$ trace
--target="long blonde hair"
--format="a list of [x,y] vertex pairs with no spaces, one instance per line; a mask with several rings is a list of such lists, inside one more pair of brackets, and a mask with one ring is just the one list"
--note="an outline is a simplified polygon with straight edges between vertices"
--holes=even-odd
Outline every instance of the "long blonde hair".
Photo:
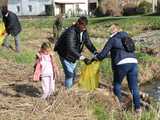
[[122,31],[122,29],[118,23],[113,23],[110,27],[109,29],[112,30],[113,29],[117,29],[118,32]]
[[41,46],[41,50],[45,50],[52,49],[51,43],[49,42],[43,42]]

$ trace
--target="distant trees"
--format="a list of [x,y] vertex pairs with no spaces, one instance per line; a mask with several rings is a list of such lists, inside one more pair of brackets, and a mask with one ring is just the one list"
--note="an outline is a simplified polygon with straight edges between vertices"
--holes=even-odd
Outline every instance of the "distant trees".
[[122,15],[122,11],[119,5],[119,0],[99,0],[98,3],[99,1],[98,9],[97,7],[96,14],[98,16],[106,16],[104,15],[111,16],[121,16]]
[[[97,13],[94,15],[99,16],[114,16],[131,15],[142,14],[151,13],[152,11],[152,0],[149,2],[148,2],[145,0],[98,0],[99,4],[97,9],[95,13]],[[160,12],[160,0],[155,0],[158,1],[157,10],[159,10]]]

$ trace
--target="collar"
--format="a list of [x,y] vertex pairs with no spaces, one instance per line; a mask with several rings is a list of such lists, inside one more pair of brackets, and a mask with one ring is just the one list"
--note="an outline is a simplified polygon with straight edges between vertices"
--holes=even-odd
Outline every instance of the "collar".
[[111,37],[115,36],[115,35],[119,32],[114,32],[114,33],[109,36]]
[[[80,34],[81,32],[80,29],[78,27],[74,26],[72,27],[74,27],[76,32]],[[88,30],[86,30],[82,32],[83,33],[87,31]]]
[[80,32],[80,35],[84,34],[82,33],[84,32]]
[[79,33],[81,32],[78,27],[75,26],[75,30],[78,34]]
[[5,15],[5,17],[8,17],[8,13],[9,15],[8,11]]

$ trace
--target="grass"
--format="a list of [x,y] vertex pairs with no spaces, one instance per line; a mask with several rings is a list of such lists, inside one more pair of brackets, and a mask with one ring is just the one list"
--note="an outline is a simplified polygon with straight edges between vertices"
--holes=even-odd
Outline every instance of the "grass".
[[107,120],[108,119],[108,115],[107,112],[106,112],[104,107],[100,104],[95,104],[93,108],[94,110],[94,115],[96,116],[97,120]]
[[[119,23],[122,28],[126,31],[128,31],[131,35],[135,35],[142,32],[147,29],[147,30],[149,29],[153,30],[151,29],[159,29],[160,27],[160,18],[156,16],[152,17],[153,16],[135,16],[131,17],[111,17],[113,18],[107,17],[102,19],[98,18],[100,19],[90,19],[90,25],[89,23],[90,29],[96,30],[92,32],[94,33],[89,33],[92,35],[96,34],[96,35],[96,36],[101,37],[106,37],[107,35],[107,30],[109,25],[116,22],[117,23]],[[96,32],[97,30],[98,32]],[[95,33],[99,33],[97,34]],[[104,27],[101,27],[102,26]]]
[[112,74],[113,74],[112,71],[111,65],[112,67],[110,57],[109,59],[107,58],[108,59],[103,60],[101,64],[101,72],[103,77],[101,78],[104,78],[107,83],[111,83],[113,81]]
[[154,62],[155,63],[160,63],[160,61],[159,57],[156,57],[149,55],[146,53],[137,52],[136,55],[139,61],[139,62],[146,63]]
[[17,64],[29,64],[33,63],[33,62],[35,59],[35,53],[32,51],[26,51],[19,54],[16,54],[15,56],[15,60]]
[[1,48],[0,51],[0,57],[7,60],[8,61],[14,62],[18,64],[32,64],[35,58],[35,53],[32,51],[26,51],[19,53],[18,54],[13,51],[7,50]]
[[[122,28],[126,31],[128,31],[131,35],[135,35],[144,31],[145,30],[151,30],[160,29],[160,17],[158,16],[132,16],[130,17],[107,17],[93,18],[89,18],[89,21],[88,30],[91,37],[100,37],[104,38],[109,35],[107,31],[108,27],[113,23],[119,23]],[[22,20],[21,23],[22,21],[23,28],[29,28],[42,29],[47,28],[52,29],[53,21],[54,23],[54,18],[50,17],[46,18],[48,19],[42,18],[35,19],[29,20]],[[77,20],[77,18],[68,18],[70,19],[65,19],[63,23],[64,24],[64,28],[70,26],[71,24]]]
[[160,104],[154,104],[154,105],[153,109],[148,111],[146,110],[144,110],[140,116],[135,114],[134,111],[125,111],[121,112],[111,111],[110,112],[106,111],[103,105],[98,103],[95,103],[93,106],[93,114],[96,116],[97,120],[117,120],[117,115],[118,117],[119,115],[118,119],[119,118],[118,120],[159,120],[160,118],[160,112],[159,107],[160,109]]

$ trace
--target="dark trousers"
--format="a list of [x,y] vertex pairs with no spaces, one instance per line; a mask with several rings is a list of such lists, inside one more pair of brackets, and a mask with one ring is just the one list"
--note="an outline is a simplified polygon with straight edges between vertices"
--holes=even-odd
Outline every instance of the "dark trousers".
[[121,92],[121,84],[125,76],[127,77],[128,85],[131,93],[133,97],[133,101],[134,103],[135,109],[139,109],[140,107],[140,98],[138,84],[138,71],[137,64],[133,63],[129,63],[127,64],[117,65],[113,72],[114,72],[114,84],[113,82],[114,88],[114,93],[118,98],[120,101],[120,102],[122,101]]

